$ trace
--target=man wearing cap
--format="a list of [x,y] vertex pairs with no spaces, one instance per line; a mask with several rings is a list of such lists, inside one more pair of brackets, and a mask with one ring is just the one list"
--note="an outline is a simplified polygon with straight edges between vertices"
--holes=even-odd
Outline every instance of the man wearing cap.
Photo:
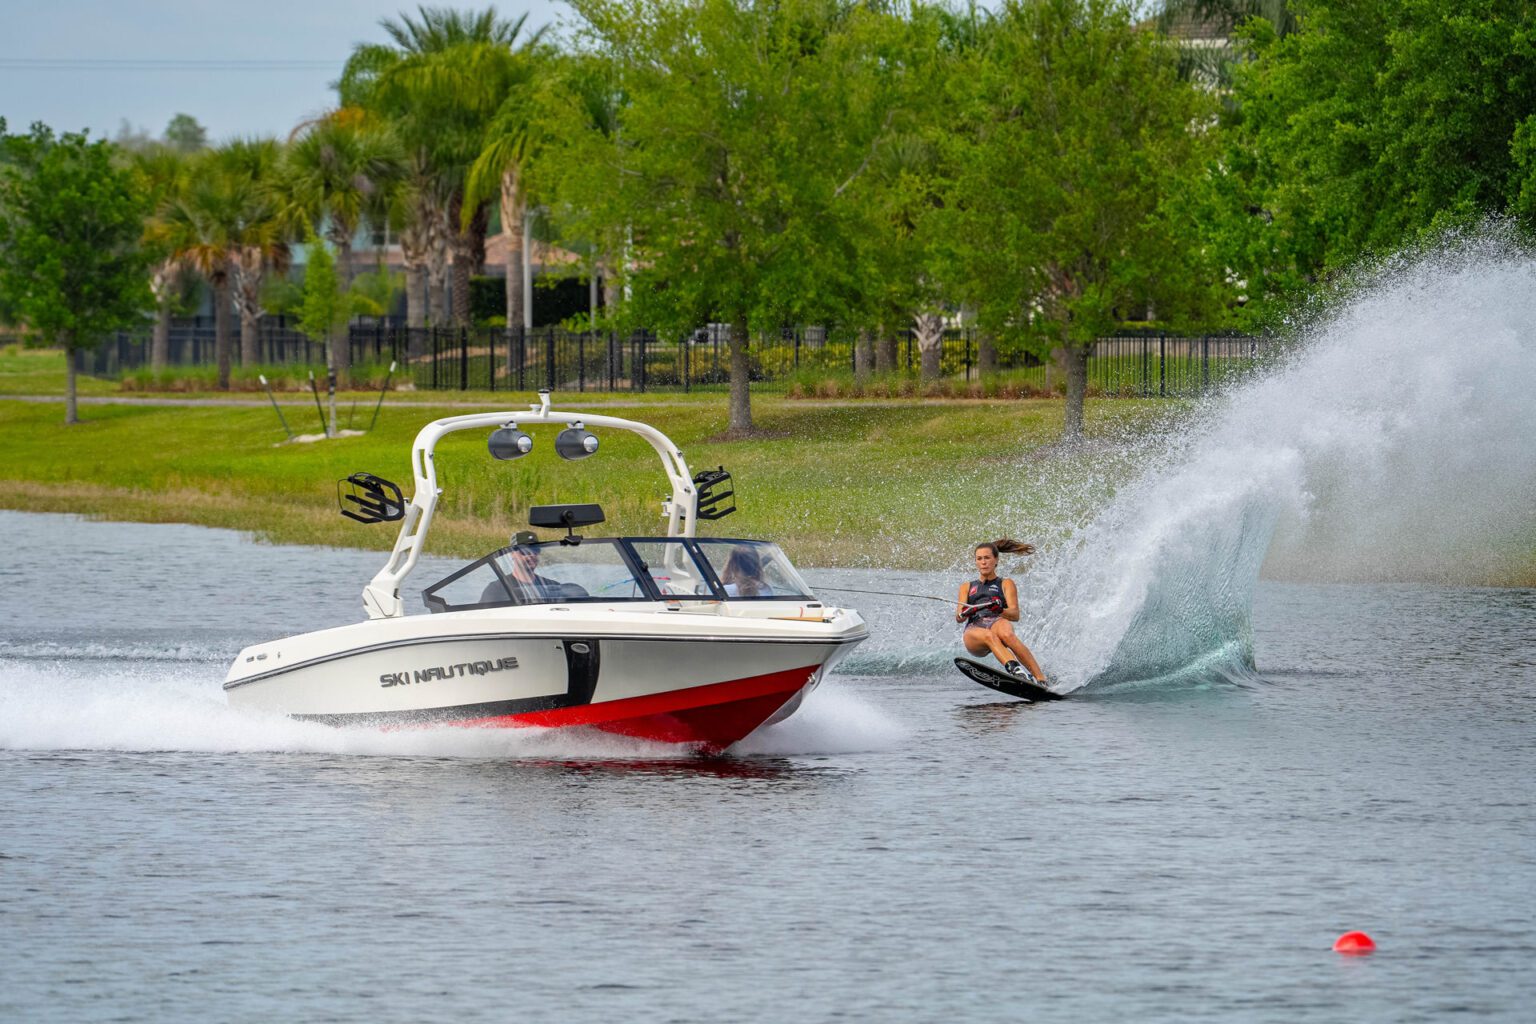
[[508,569],[507,580],[512,592],[498,579],[487,585],[481,596],[481,603],[498,603],[510,600],[520,604],[535,604],[558,600],[565,596],[565,584],[536,573],[541,554],[538,548],[530,545],[518,544],[510,547],[506,564]]

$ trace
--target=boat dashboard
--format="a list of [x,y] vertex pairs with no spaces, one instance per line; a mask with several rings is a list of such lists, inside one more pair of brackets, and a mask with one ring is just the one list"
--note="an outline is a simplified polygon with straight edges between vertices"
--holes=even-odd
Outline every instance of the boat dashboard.
[[806,583],[776,544],[757,540],[663,537],[623,537],[619,538],[582,538],[509,545],[473,561],[423,590],[423,600],[430,613],[525,605],[622,602],[817,601]]

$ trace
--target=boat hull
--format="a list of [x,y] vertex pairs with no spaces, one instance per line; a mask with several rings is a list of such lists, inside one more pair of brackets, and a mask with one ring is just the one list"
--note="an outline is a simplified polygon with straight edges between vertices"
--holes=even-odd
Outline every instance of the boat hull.
[[[388,636],[367,622],[243,651],[225,686],[230,704],[343,726],[588,727],[654,741],[692,745],[707,751],[722,751],[774,717],[788,715],[825,672],[867,635],[861,622],[817,630],[797,621],[771,631],[758,623],[733,621],[693,624],[691,635],[601,632],[593,622],[569,622],[572,632],[529,629],[541,623],[501,623],[463,618],[450,635]],[[431,617],[440,631],[447,616]]]

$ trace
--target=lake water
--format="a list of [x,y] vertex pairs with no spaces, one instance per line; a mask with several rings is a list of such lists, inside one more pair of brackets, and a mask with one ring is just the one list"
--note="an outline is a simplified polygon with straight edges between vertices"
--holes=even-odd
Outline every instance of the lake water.
[[[227,532],[0,513],[8,545],[0,582],[0,1019],[21,1021],[390,1020],[1221,1021],[1527,1019],[1536,996],[1536,590],[1260,583],[1253,598],[1253,672],[1194,672],[1164,685],[1090,685],[1065,702],[1037,706],[1002,700],[945,667],[955,639],[945,606],[908,597],[840,594],[873,621],[875,636],[787,722],[761,731],[728,759],[699,760],[617,739],[532,730],[474,733],[343,731],[229,710],[219,685],[232,654],[244,643],[357,619],[359,587],[383,560],[379,554],[261,546]],[[948,595],[952,575],[809,570],[812,585]],[[1368,959],[1333,954],[1334,937],[1366,929],[1381,947]]]
[[[1536,549],[1536,255],[1494,229],[1357,282],[1349,303],[1309,324],[1286,363],[1152,434],[1106,439],[1062,457],[995,446],[954,489],[968,507],[912,494],[910,512],[951,527],[958,544],[1027,527],[1043,552],[1021,584],[1023,632],[1068,700],[1035,706],[1000,699],[952,670],[958,641],[948,605],[962,572],[807,571],[812,586],[863,611],[874,634],[787,722],[761,730],[720,760],[556,730],[349,732],[229,710],[220,682],[242,645],[360,619],[359,593],[383,555],[258,546],[230,533],[0,512],[0,1020],[38,1022],[261,1020],[1030,1021],[1233,1022],[1531,1020],[1536,983],[1536,591],[1449,585],[1529,579]],[[1376,937],[1377,955],[1347,959],[1330,951],[1335,936],[1358,928]],[[450,567],[420,565],[418,585]]]

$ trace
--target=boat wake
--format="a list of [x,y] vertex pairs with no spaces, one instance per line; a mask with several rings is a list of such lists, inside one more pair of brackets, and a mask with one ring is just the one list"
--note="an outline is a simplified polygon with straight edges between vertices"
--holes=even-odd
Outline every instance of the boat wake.
[[1285,364],[1214,401],[1087,525],[1040,563],[1044,585],[1023,587],[1024,621],[1040,623],[1031,643],[1059,687],[1098,689],[1167,681],[1251,678],[1254,668],[1251,610],[1258,575],[1321,582],[1365,580],[1497,584],[1522,571],[1536,532],[1536,400],[1536,260],[1496,227],[1376,270],[1350,300],[1300,332],[1300,343]]
[[[685,760],[695,756],[686,748],[583,729],[439,727],[383,731],[370,727],[342,728],[293,720],[279,714],[229,707],[222,691],[222,663],[217,678],[197,664],[175,665],[152,661],[103,669],[97,661],[2,660],[8,683],[0,691],[0,750],[331,754],[356,756],[523,759],[533,761]],[[784,722],[763,727],[731,751],[732,755],[777,756],[858,752],[891,747],[907,734],[902,726],[834,684],[825,684],[808,696],[796,714]]]

